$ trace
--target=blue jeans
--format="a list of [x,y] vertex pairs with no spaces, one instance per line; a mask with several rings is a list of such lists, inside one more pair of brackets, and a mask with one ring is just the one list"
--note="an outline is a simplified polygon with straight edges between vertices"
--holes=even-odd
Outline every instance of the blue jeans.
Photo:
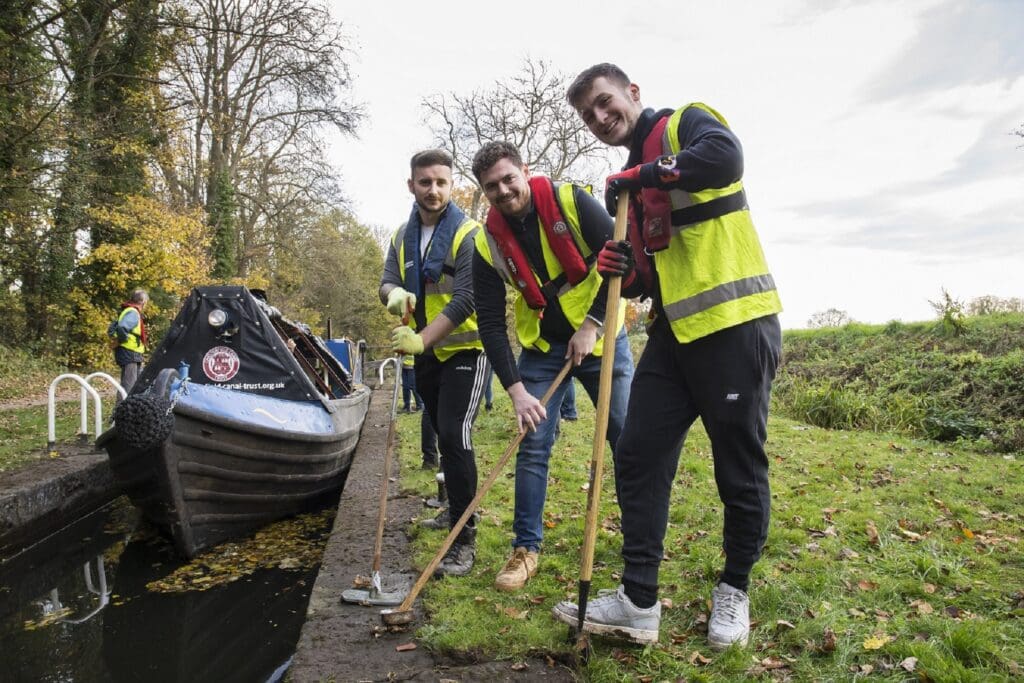
[[[531,550],[539,550],[543,537],[543,514],[548,476],[548,464],[559,418],[559,409],[569,382],[564,382],[555,390],[547,407],[547,417],[535,431],[527,433],[520,446],[516,462],[515,478],[514,547],[525,547]],[[629,396],[629,389],[633,373],[633,361],[626,334],[622,333],[616,338],[612,386],[610,398],[607,440],[613,448],[622,430]],[[529,350],[522,351],[518,365],[521,379],[528,392],[538,398],[542,397],[565,363],[567,344],[553,344],[549,352],[545,353]],[[596,406],[598,395],[601,358],[589,354],[580,366],[573,368],[570,376],[577,378]]]
[[565,393],[559,409],[560,416],[564,419],[576,420],[578,417],[576,406],[575,383],[571,378],[566,383],[567,389]]

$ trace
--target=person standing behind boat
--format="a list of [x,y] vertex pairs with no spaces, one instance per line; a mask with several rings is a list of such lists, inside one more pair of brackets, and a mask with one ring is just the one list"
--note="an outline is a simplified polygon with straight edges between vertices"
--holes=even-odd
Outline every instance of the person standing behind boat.
[[[392,334],[393,350],[415,356],[415,382],[437,435],[449,505],[449,529],[460,518],[477,490],[477,472],[472,442],[472,428],[478,412],[488,365],[479,337],[473,305],[472,280],[474,236],[481,226],[450,201],[452,189],[452,158],[445,150],[425,150],[412,156],[408,188],[416,200],[407,222],[400,227],[391,241],[379,290],[381,300],[392,314],[403,317],[412,310],[412,322],[395,328]],[[436,576],[468,574],[475,559],[475,525],[472,519],[457,537],[435,572]]]
[[[130,392],[141,371],[148,340],[142,313],[149,300],[147,290],[137,289],[132,292],[129,300],[123,303],[117,319],[108,329],[108,335],[114,348],[114,358],[120,369],[120,383],[126,392]],[[120,401],[120,394],[116,393],[115,403]]]

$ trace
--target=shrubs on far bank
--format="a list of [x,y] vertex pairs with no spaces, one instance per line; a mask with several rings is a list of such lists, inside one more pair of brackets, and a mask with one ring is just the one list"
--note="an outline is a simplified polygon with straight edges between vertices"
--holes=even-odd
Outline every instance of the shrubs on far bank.
[[941,321],[876,325],[853,323],[836,328],[784,332],[784,357],[773,391],[774,407],[785,415],[825,428],[893,431],[944,441],[964,440],[987,452],[1024,452],[1024,313],[1003,313],[964,318],[954,331]]
[[49,355],[38,354],[26,349],[10,347],[0,344],[0,401],[25,398],[40,395],[45,396],[50,382],[59,375],[67,371],[66,367]]

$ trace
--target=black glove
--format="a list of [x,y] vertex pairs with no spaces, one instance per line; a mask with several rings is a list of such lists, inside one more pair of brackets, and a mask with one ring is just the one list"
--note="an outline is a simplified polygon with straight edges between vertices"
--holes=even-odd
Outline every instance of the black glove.
[[618,193],[623,190],[629,190],[633,192],[642,188],[669,189],[679,178],[679,171],[676,166],[676,160],[674,156],[665,155],[653,162],[635,166],[619,173],[607,177],[604,196],[606,207],[610,215],[616,216]]
[[629,280],[635,266],[635,260],[630,242],[625,240],[617,241],[609,239],[599,253],[597,261],[597,270],[603,277],[616,276],[621,277],[625,280]]

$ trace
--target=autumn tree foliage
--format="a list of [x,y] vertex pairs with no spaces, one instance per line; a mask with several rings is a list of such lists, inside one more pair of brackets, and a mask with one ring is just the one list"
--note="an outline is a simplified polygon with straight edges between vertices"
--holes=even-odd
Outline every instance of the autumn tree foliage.
[[[156,332],[181,295],[196,284],[213,281],[241,283],[268,289],[271,297],[292,298],[315,318],[329,312],[308,293],[340,282],[331,273],[356,279],[363,260],[382,262],[379,247],[362,242],[366,229],[331,218],[333,207],[343,204],[337,172],[326,161],[324,134],[329,129],[352,132],[362,113],[350,95],[347,51],[339,23],[331,17],[325,0],[130,0],[60,3],[49,0],[22,0],[0,14],[0,198],[0,342],[62,352],[73,362],[92,362],[98,355],[92,345],[121,301],[134,286],[150,289],[153,303],[147,311]],[[375,324],[367,306],[358,306],[367,319],[352,324],[368,333]]]
[[129,195],[117,207],[101,207],[90,210],[90,217],[99,228],[117,231],[125,237],[121,242],[100,244],[82,259],[82,267],[96,267],[105,276],[72,289],[66,298],[54,303],[55,313],[67,315],[70,338],[79,341],[67,348],[67,357],[72,365],[94,365],[106,361],[109,354],[105,336],[107,323],[116,313],[117,305],[136,287],[150,289],[151,301],[146,310],[146,319],[154,338],[159,338],[177,312],[180,302],[196,284],[206,281],[210,274],[209,233],[200,211],[175,212],[158,200],[138,195]]

